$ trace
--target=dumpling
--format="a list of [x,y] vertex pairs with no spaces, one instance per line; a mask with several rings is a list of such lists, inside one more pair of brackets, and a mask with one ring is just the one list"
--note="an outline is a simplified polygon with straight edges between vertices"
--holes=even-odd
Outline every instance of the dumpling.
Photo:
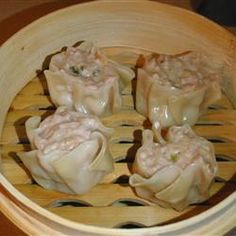
[[113,129],[103,126],[99,119],[91,115],[82,114],[74,111],[70,111],[65,107],[59,107],[54,114],[48,117],[40,123],[41,118],[37,116],[29,118],[26,122],[26,132],[31,145],[32,151],[19,153],[17,154],[31,173],[33,178],[38,184],[47,189],[51,189],[72,194],[82,194],[87,192],[94,186],[107,174],[113,171],[113,160],[108,147],[108,139],[113,132]]
[[50,63],[49,68],[45,73],[51,99],[56,106],[66,106],[71,109],[87,114],[91,114],[99,116],[103,116],[112,114],[118,111],[121,107],[122,103],[121,96],[121,92],[134,77],[135,75],[131,69],[127,67],[110,60],[104,55],[90,42],[84,42],[77,47],[68,47],[66,51],[60,53],[53,56]]
[[143,130],[143,141],[142,145],[137,152],[133,166],[133,173],[129,180],[130,185],[135,188],[137,195],[152,202],[159,204],[165,207],[171,207],[179,211],[183,210],[185,208],[190,204],[203,202],[205,200],[209,198],[209,189],[213,181],[217,171],[217,165],[215,157],[214,150],[212,143],[203,138],[198,136],[194,133],[189,125],[186,124],[182,126],[174,126],[169,129],[167,135],[167,142],[163,139],[158,143],[153,142],[153,132],[150,130]]
[[218,66],[212,65],[207,57],[195,52],[186,52],[186,53],[174,56],[166,55],[153,54],[143,58],[144,63],[141,68],[138,69],[136,95],[136,110],[143,115],[149,118],[152,123],[156,121],[160,123],[161,127],[166,128],[175,125],[189,124],[191,125],[195,124],[199,117],[207,108],[210,105],[221,97],[221,89],[219,84],[221,75],[222,74]]

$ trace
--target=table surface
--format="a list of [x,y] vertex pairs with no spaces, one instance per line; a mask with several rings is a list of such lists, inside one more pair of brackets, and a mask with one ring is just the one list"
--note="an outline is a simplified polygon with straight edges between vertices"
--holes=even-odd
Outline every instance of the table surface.
[[[48,13],[61,8],[71,5],[83,2],[89,2],[85,0],[36,0],[0,0],[0,45],[5,41],[12,35],[20,29],[34,20]],[[25,236],[26,234],[19,229],[7,218],[0,212],[0,235],[9,236],[13,235],[18,236]],[[193,10],[194,4],[198,4],[199,1],[183,0],[156,0],[159,2],[170,4],[190,10]],[[236,27],[225,27],[234,34],[236,35]]]

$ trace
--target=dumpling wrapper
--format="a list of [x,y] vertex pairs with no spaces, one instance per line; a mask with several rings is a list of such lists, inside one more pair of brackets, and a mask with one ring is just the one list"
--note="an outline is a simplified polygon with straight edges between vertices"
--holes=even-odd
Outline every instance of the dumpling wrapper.
[[56,106],[64,106],[86,114],[91,114],[99,116],[105,116],[118,112],[122,105],[121,92],[134,77],[135,75],[131,69],[106,58],[91,42],[83,42],[77,47],[69,47],[66,52],[62,52],[53,56],[49,65],[49,69],[44,72],[47,82],[51,99]]
[[[159,59],[154,56],[150,56],[145,59],[145,65],[141,68],[138,69],[136,93],[136,108],[139,113],[149,118],[152,123],[158,121],[161,125],[161,127],[166,128],[175,125],[180,125],[185,124],[194,125],[200,116],[205,112],[207,108],[221,97],[221,89],[219,84],[220,80],[220,70],[217,68],[211,68],[208,63],[203,64],[206,59],[202,59],[201,56],[190,53],[182,56],[173,56],[159,55],[164,59]],[[187,73],[189,73],[189,77],[182,77]],[[186,78],[186,84],[182,84]],[[166,62],[166,66],[162,64]],[[190,84],[187,84],[188,80]]]
[[[33,178],[37,183],[45,188],[73,194],[82,194],[87,192],[94,186],[101,181],[105,175],[113,171],[113,160],[108,147],[107,139],[112,132],[112,129],[102,126],[99,128],[103,129],[104,133],[96,129],[90,136],[89,140],[85,140],[72,150],[66,152],[59,150],[54,150],[45,154],[40,150],[36,149],[29,152],[18,153],[18,155],[31,174]],[[26,125],[27,134],[32,145],[35,141],[35,135],[39,132],[38,130],[40,123],[40,117],[32,117],[27,120]],[[33,144],[32,146],[36,148]]]
[[[133,173],[130,177],[129,182],[131,186],[135,188],[137,195],[152,202],[159,204],[164,207],[170,207],[175,209],[181,211],[191,204],[202,202],[209,198],[209,189],[213,181],[217,171],[217,164],[215,158],[213,145],[203,138],[197,136],[187,124],[182,127],[171,127],[172,131],[167,134],[167,142],[163,144],[155,143],[154,144],[152,131],[148,130],[143,131],[143,142],[142,146],[137,152],[133,166]],[[180,136],[178,138],[172,137],[176,135]]]

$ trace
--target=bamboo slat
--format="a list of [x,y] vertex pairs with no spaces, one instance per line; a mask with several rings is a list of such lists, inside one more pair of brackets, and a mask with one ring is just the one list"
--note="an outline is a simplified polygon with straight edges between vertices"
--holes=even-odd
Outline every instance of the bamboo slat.
[[[2,167],[5,177],[13,184],[23,184],[32,183],[32,179],[29,172],[26,169],[22,163],[21,162],[20,164],[18,159],[14,159],[8,155],[8,159],[4,154],[3,157],[4,161]],[[114,171],[110,174],[104,177],[104,179],[100,182],[103,183],[111,183],[116,181],[120,177],[125,176],[129,177],[132,172],[130,170],[130,163],[115,163],[114,167],[115,167]],[[235,179],[231,180],[234,176],[236,168],[236,162],[234,161],[229,161],[225,162],[219,162],[218,167],[219,165],[219,170],[217,176],[218,177],[219,177],[221,181],[236,181]]]
[[[218,139],[224,142],[236,142],[235,131],[236,133],[236,126],[231,125],[217,126],[207,126],[195,126],[193,129],[197,134],[210,139]],[[117,126],[117,124],[112,122],[110,126],[115,128],[115,131],[111,138],[111,142],[119,142],[123,141],[132,142],[132,141],[136,142],[141,141],[141,131],[145,129],[143,126]],[[4,127],[1,144],[15,144],[21,142],[27,142],[27,136],[25,131],[25,127],[21,125],[19,126],[7,125]]]
[[[235,124],[236,116],[236,111],[231,109],[232,110],[226,109],[220,109],[218,110],[209,110],[199,118],[198,124],[212,125]],[[44,118],[54,112],[54,109],[38,110],[32,110],[28,109],[30,110],[10,110],[7,116],[6,121],[6,125],[13,123],[15,124],[13,125],[24,125],[25,121],[31,116],[42,116],[42,118]],[[127,122],[127,124],[136,125],[142,125],[146,118],[136,112],[137,111],[131,110],[123,110],[117,114],[112,116],[113,117],[106,117],[102,118],[103,122],[106,124],[112,120],[112,124],[113,123],[121,124]],[[134,118],[135,115],[135,120]]]
[[[39,186],[35,184],[31,185],[31,184],[18,184],[14,186],[22,192],[29,198],[34,200],[38,205],[48,208],[52,208],[56,206],[60,202],[67,200],[71,202],[75,202],[78,201],[85,204],[89,206],[109,206],[114,204],[119,201],[131,201],[136,202],[141,204],[139,205],[155,205],[146,201],[136,196],[135,192],[126,184],[120,185],[122,184],[100,184],[91,189],[88,193],[81,195],[71,195],[49,190],[46,190]],[[223,183],[215,183],[211,189],[210,195],[213,196],[219,192],[220,195],[222,193],[218,191],[221,189],[227,194],[232,193],[236,189],[234,183],[227,183],[227,189]],[[172,213],[176,211],[172,209]],[[73,211],[73,208],[70,209]],[[208,204],[206,201],[206,205]]]

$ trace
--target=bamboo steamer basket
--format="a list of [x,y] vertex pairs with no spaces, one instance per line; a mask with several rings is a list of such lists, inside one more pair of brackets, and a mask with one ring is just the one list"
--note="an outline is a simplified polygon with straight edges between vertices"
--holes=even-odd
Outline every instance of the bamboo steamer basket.
[[[236,40],[234,36],[219,26],[200,16],[182,9],[154,2],[135,0],[137,1],[98,1],[76,5],[57,11],[41,18],[22,29],[0,47],[0,116],[1,148],[0,201],[1,211],[14,223],[27,234],[34,235],[165,235],[182,234],[221,235],[230,230],[236,225],[236,186],[235,182],[236,158],[236,112],[234,108],[236,104]],[[211,107],[194,128],[196,132],[214,142],[220,171],[216,181],[211,190],[211,197],[206,203],[193,206],[180,213],[151,204],[142,199],[138,198],[127,184],[127,178],[130,174],[129,167],[129,157],[135,154],[135,141],[140,142],[140,135],[135,133],[143,129],[142,125],[145,118],[134,111],[131,91],[133,86],[128,87],[123,94],[124,105],[121,113],[102,119],[105,124],[115,127],[116,132],[110,144],[115,160],[115,172],[104,179],[102,183],[83,196],[69,195],[45,190],[33,183],[27,171],[16,157],[15,152],[29,148],[24,130],[24,122],[29,116],[37,114],[45,116],[52,113],[54,108],[49,98],[45,80],[40,72],[48,62],[48,56],[58,51],[64,46],[73,45],[80,40],[89,40],[102,47],[105,53],[114,58],[119,58],[121,52],[126,51],[127,55],[122,57],[122,62],[134,65],[139,53],[155,52],[168,53],[177,53],[188,50],[206,51],[213,57],[212,63],[221,63],[224,67],[224,80],[221,87],[224,92],[222,99]]]

